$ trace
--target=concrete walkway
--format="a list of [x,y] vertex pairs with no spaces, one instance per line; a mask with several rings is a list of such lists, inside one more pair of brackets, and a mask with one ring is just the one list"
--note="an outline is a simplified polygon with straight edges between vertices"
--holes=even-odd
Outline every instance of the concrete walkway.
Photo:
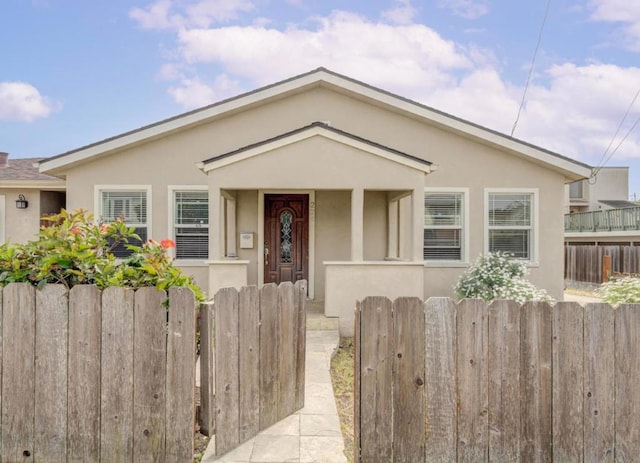
[[213,454],[214,438],[208,448],[202,460],[203,463],[215,462],[234,463],[283,463],[287,462],[302,463],[347,463],[344,453],[344,445],[329,372],[331,356],[339,341],[338,331],[313,331],[308,329],[306,337],[305,406],[306,407],[262,432],[239,447],[223,456],[216,458]]

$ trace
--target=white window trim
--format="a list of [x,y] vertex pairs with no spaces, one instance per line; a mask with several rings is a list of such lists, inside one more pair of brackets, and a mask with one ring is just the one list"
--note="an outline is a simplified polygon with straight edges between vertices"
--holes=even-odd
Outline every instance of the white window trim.
[[[208,191],[208,185],[168,185],[168,208],[167,206],[168,216],[167,218],[168,222],[167,228],[170,238],[175,241],[175,223],[174,219],[175,199],[175,192]],[[174,247],[170,252],[171,257],[175,259],[177,264],[181,266],[195,267],[198,266],[207,267],[206,261],[209,259],[176,259],[176,251]],[[209,230],[209,239],[211,239],[211,230]]]
[[[460,260],[440,260],[424,261],[424,267],[465,267],[469,265],[470,235],[469,229],[470,221],[469,193],[470,189],[467,187],[424,187],[424,193],[457,193],[462,194],[463,208],[462,218],[463,222],[461,227],[462,233],[462,247]],[[423,221],[424,223],[424,212],[423,214]],[[423,223],[423,230],[425,228]]]
[[539,266],[539,188],[485,188],[484,193],[484,209],[483,213],[484,217],[484,254],[489,253],[489,196],[494,193],[503,194],[532,194],[532,222],[531,227],[511,227],[514,229],[531,229],[532,233],[531,242],[531,254],[529,259],[520,259],[530,267],[535,267]]
[[131,185],[109,184],[103,185],[94,185],[94,208],[96,219],[100,220],[102,212],[102,192],[115,192],[126,191],[137,192],[142,191],[146,192],[147,198],[147,239],[153,239],[152,220],[152,185]]

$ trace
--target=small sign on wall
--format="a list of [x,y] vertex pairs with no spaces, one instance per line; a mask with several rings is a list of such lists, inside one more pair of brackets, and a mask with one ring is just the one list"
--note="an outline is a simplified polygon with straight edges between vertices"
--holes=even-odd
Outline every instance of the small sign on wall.
[[254,245],[254,233],[252,232],[241,232],[240,235],[239,245],[240,249],[253,249]]

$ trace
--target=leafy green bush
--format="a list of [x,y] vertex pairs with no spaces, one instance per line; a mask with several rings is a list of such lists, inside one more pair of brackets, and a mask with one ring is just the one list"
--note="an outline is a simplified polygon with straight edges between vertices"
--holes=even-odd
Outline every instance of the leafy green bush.
[[603,284],[600,289],[599,293],[603,301],[611,304],[626,303],[640,303],[640,278],[629,276],[620,278],[613,279]]
[[531,300],[553,302],[552,298],[544,290],[536,288],[533,284],[525,279],[528,271],[524,262],[516,260],[509,253],[496,252],[481,256],[462,274],[454,288],[459,298],[479,298],[489,302],[498,299],[510,299],[520,303]]
[[[60,214],[42,219],[51,225],[41,227],[37,240],[30,241],[25,244],[4,244],[0,246],[0,287],[12,282],[27,282],[40,288],[49,283],[64,284],[68,289],[79,284],[93,284],[102,289],[109,286],[120,286],[134,289],[149,286],[162,290],[177,286],[192,288],[198,300],[204,300],[204,295],[192,278],[183,274],[179,268],[175,268],[166,250],[176,245],[172,240],[149,241],[140,246],[128,244],[132,240],[141,241],[134,228],[128,226],[121,220],[108,224],[96,223],[91,215],[82,210],[71,212],[63,210]],[[123,242],[132,254],[118,261],[111,251]]]

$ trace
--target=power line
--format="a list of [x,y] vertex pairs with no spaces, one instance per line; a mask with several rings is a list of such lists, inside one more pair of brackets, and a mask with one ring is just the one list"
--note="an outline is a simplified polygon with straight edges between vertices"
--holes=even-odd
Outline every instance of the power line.
[[517,114],[516,118],[511,131],[511,135],[512,137],[519,121],[520,115],[524,105],[531,78],[535,63],[542,38],[544,29],[547,19],[550,7],[551,0],[548,0],[543,20],[538,36],[538,38],[531,64],[528,74],[522,98]]
[[612,157],[615,154],[622,144],[633,131],[640,122],[640,116],[639,116],[631,127],[620,141],[615,148],[609,155],[602,165],[596,168],[595,172],[592,173],[592,177],[596,176],[599,171]]
[[628,136],[633,130],[640,120],[640,119],[634,123],[631,129],[623,138],[606,160],[605,158],[617,136],[628,116],[637,99],[640,95],[640,88],[639,88],[627,109],[614,134],[596,167],[596,168],[592,174],[592,177],[594,177],[604,165],[608,162],[618,149],[622,143]]

